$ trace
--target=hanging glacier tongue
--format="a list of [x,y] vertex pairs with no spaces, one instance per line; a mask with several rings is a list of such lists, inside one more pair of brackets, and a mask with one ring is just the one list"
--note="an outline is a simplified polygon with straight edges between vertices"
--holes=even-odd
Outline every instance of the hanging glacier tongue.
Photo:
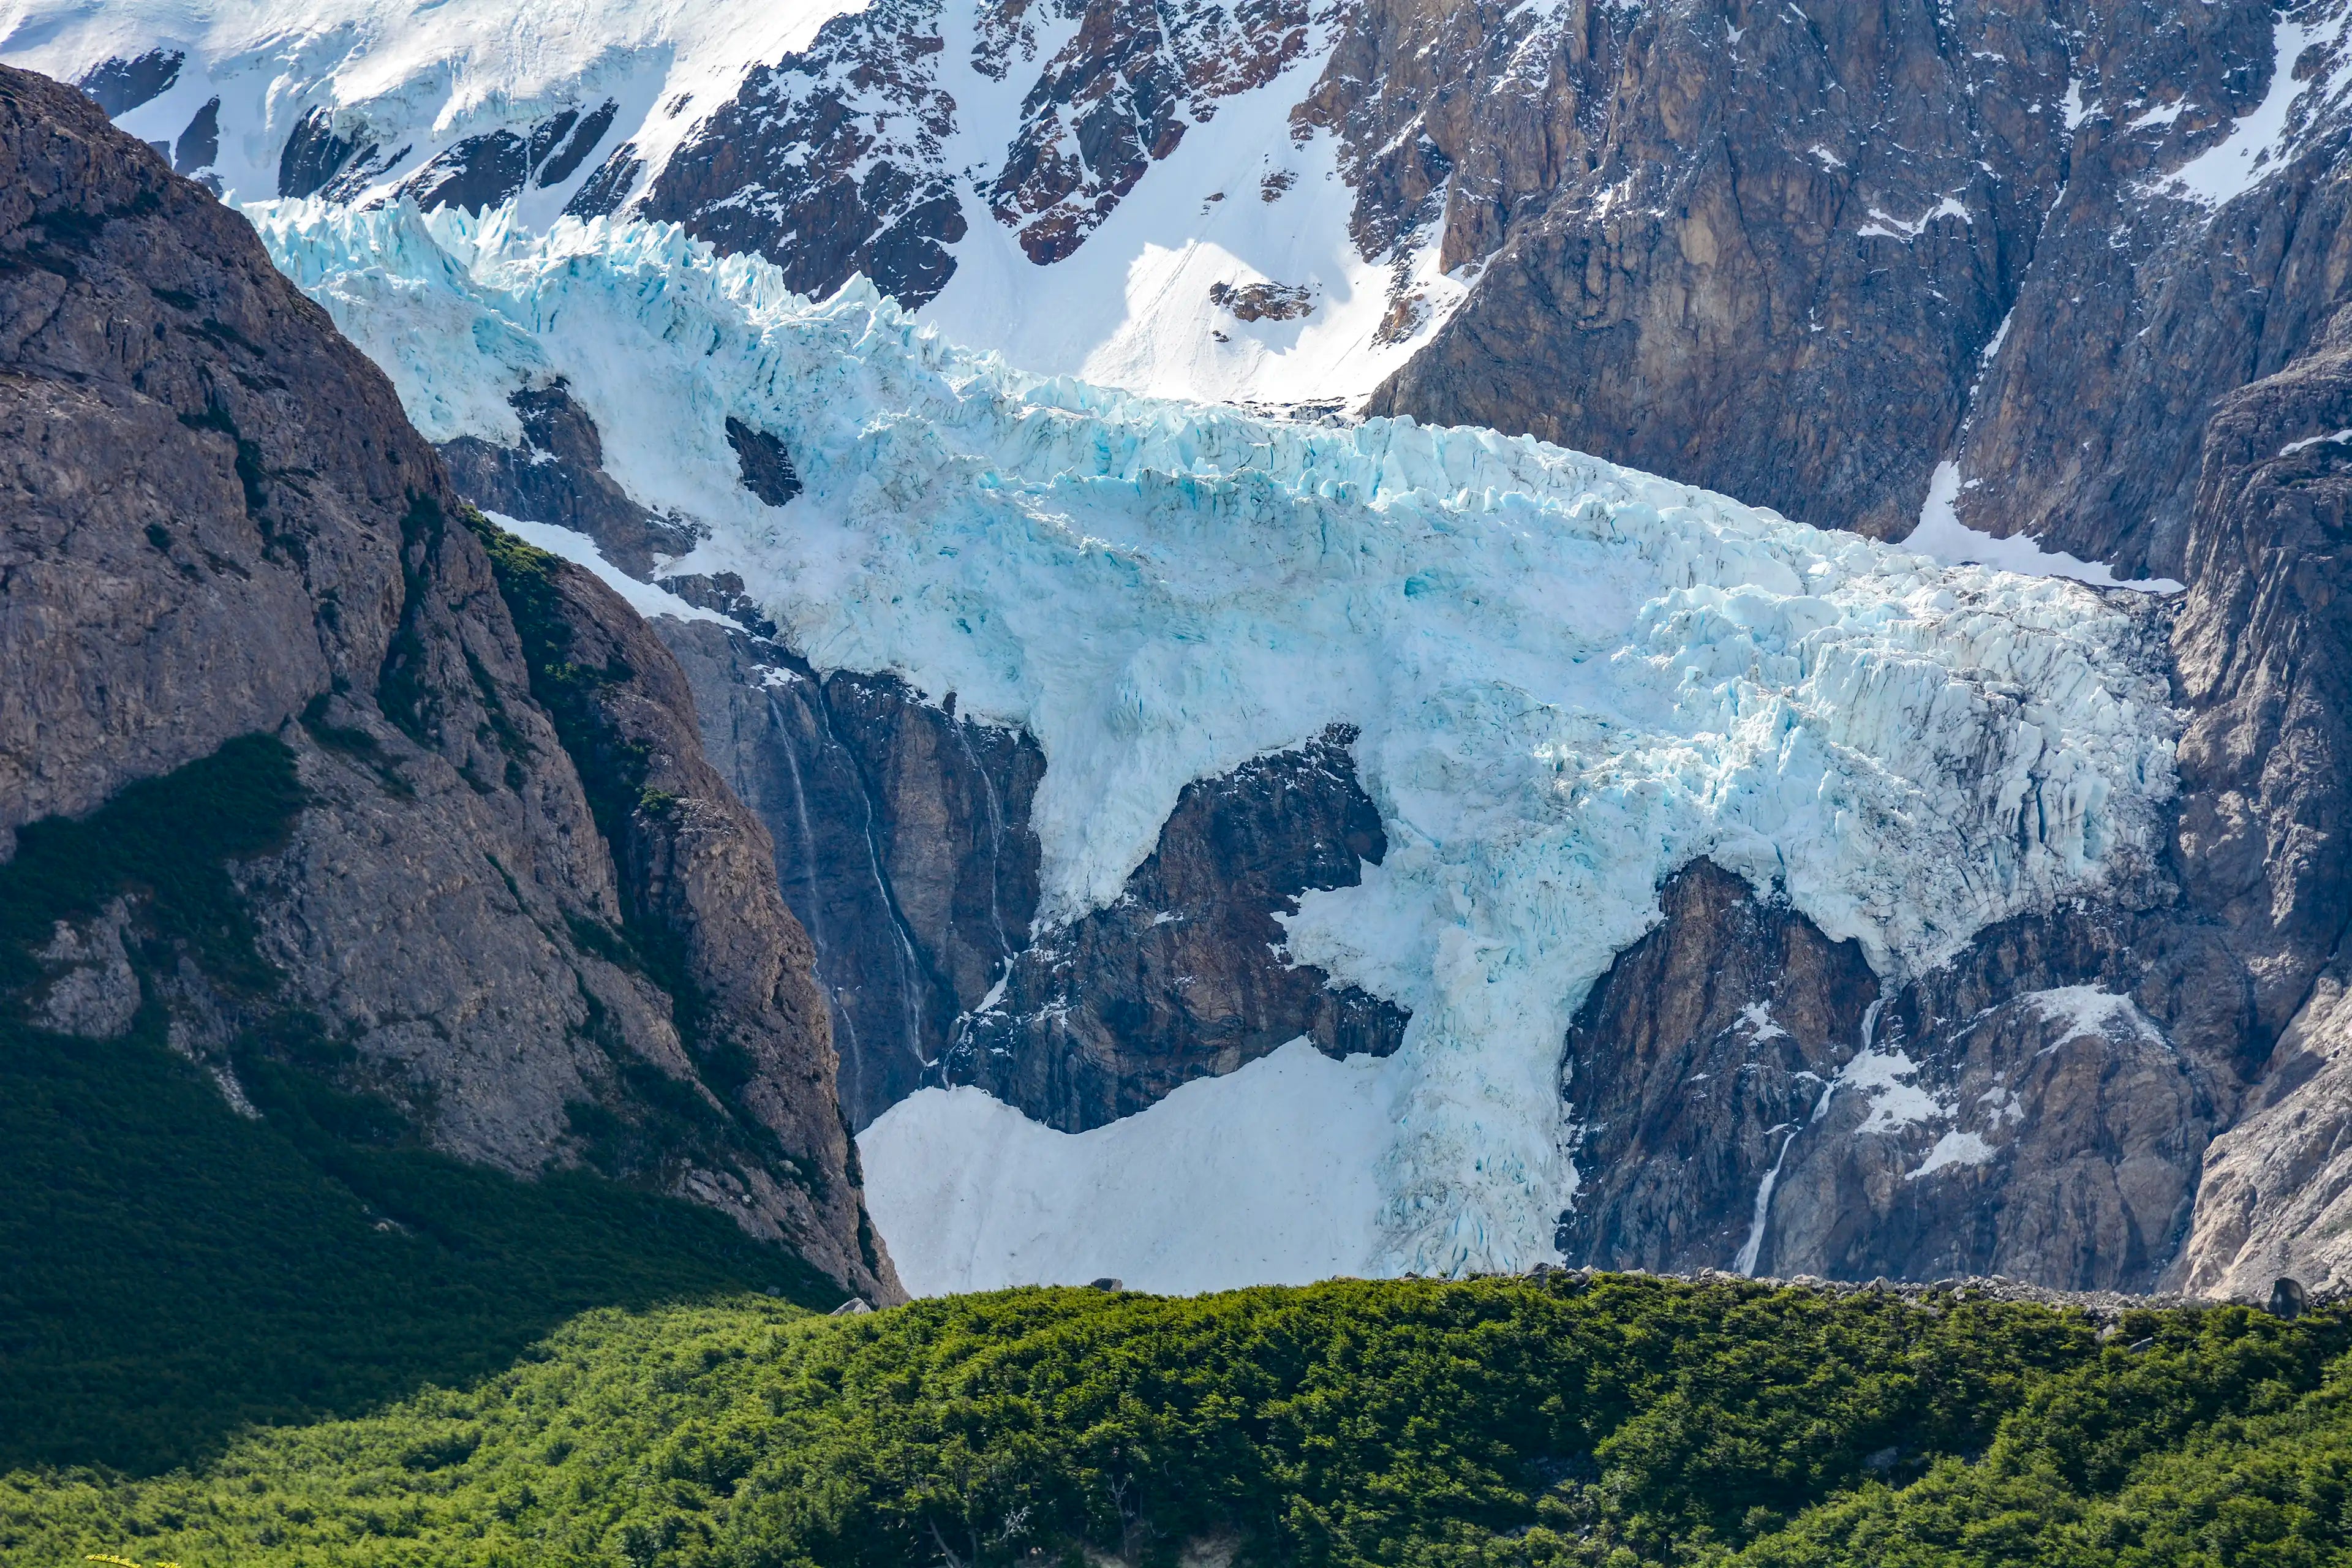
[[[1249,1068],[1034,1159],[971,1089],[924,1090],[866,1134],[875,1208],[916,1288],[1087,1270],[1196,1286],[1316,1273],[1503,1268],[1549,1257],[1555,1216],[1573,1197],[1557,1075],[1565,1028],[1592,981],[1657,919],[1660,881],[1701,854],[1786,897],[1832,938],[1854,938],[1882,975],[1914,973],[1949,956],[1988,922],[2147,876],[2172,776],[2173,719],[2137,599],[1932,561],[1527,439],[1377,420],[1352,426],[1295,425],[1034,376],[940,342],[859,283],[822,304],[793,295],[756,258],[716,258],[669,226],[567,224],[536,237],[455,213],[341,212],[293,202],[254,212],[279,262],[385,370],[428,437],[517,441],[512,394],[561,378],[604,434],[605,468],[638,503],[709,530],[673,573],[736,573],[793,647],[820,669],[889,670],[967,713],[1027,728],[1048,759],[1032,816],[1044,850],[1042,921],[1066,921],[1118,897],[1185,785],[1345,723],[1390,848],[1357,886],[1307,894],[1287,925],[1289,956],[1412,1010],[1403,1048],[1378,1064],[1334,1063],[1328,1106],[1309,1068],[1271,1058],[1248,1115],[1210,1113]],[[773,433],[803,489],[782,509],[748,493],[730,427]],[[1124,1214],[1105,1212],[1085,1147],[1120,1163]],[[1150,1258],[1079,1234],[1149,1221]],[[1000,1188],[1027,1218],[957,1219]]]

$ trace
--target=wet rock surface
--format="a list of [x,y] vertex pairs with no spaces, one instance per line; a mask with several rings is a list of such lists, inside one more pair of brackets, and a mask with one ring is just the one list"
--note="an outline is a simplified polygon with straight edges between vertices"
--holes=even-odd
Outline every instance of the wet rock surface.
[[961,719],[887,677],[818,673],[756,632],[666,619],[655,623],[692,682],[707,753],[769,827],[775,847],[775,878],[812,939],[842,1058],[843,1108],[856,1129],[929,1080],[963,1014],[979,1005],[1028,940],[1038,899],[1038,845],[1026,816],[1045,763],[1035,742],[1024,734]]
[[[775,896],[766,835],[701,759],[682,677],[629,610],[588,575],[548,560],[515,611],[432,450],[405,422],[389,383],[271,268],[250,227],[65,87],[0,68],[0,855],[33,819],[87,814],[132,782],[161,777],[257,731],[287,749],[303,797],[279,847],[232,868],[260,967],[252,975],[215,973],[152,928],[136,898],[47,940],[33,1012],[97,1038],[118,1033],[131,985],[241,1111],[237,1065],[256,1054],[383,1103],[410,1137],[523,1175],[578,1163],[725,1209],[752,1234],[786,1242],[849,1289],[889,1298],[897,1281],[865,1221],[832,1085],[833,1055],[803,936]],[[556,701],[543,652],[559,641],[588,679]]]
[[1856,943],[1832,943],[1802,915],[1757,898],[1745,880],[1703,859],[1679,874],[1660,891],[1664,921],[1622,957],[1585,1003],[1566,1040],[1562,1093],[1581,1132],[1574,1156],[1580,1184],[1556,1238],[1563,1258],[1598,1268],[1685,1271],[1705,1267],[1757,1266],[1751,1241],[1759,1190],[1853,1051],[1879,986]]
[[1376,814],[1355,780],[1344,737],[1331,735],[1191,786],[1119,901],[1065,926],[1036,931],[1039,847],[1027,817],[1045,759],[1028,735],[961,718],[889,677],[817,673],[781,647],[749,632],[667,619],[656,623],[694,682],[707,752],[768,825],[777,847],[777,879],[814,941],[840,1041],[844,1108],[859,1129],[919,1087],[976,1082],[1038,1121],[1074,1132],[1135,1112],[1192,1078],[1230,1071],[1302,1035],[1334,1055],[1394,1050],[1407,1018],[1402,1011],[1282,959],[1279,911],[1307,889],[1349,886],[1385,850]]

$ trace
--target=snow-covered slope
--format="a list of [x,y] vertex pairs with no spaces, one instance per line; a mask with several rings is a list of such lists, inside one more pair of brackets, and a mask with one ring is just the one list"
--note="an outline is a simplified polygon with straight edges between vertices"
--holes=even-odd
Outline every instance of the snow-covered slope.
[[[1271,32],[1232,28],[1221,7],[1169,7],[1142,37],[1081,38],[1079,6],[919,0],[862,21],[860,0],[796,0],[746,10],[688,0],[128,0],[96,7],[63,0],[11,0],[0,8],[0,58],[99,89],[112,74],[121,124],[237,202],[314,194],[364,205],[407,192],[432,205],[511,204],[519,222],[542,229],[561,213],[656,212],[744,224],[749,247],[830,255],[835,232],[906,216],[892,204],[929,204],[919,243],[940,246],[945,283],[905,290],[958,341],[1002,350],[1022,365],[1161,395],[1279,402],[1358,402],[1424,342],[1463,296],[1474,268],[1442,277],[1432,234],[1368,257],[1349,232],[1356,195],[1329,130],[1293,130],[1293,110],[1324,67],[1335,19],[1277,15]],[[1139,149],[1135,169],[1103,155],[1089,107],[1105,98]],[[1024,251],[1059,211],[1076,225],[1049,261]],[[811,260],[833,286],[850,268]]]
[[[155,54],[184,57],[164,90],[116,116],[124,130],[174,148],[210,100],[217,100],[218,150],[210,158],[177,157],[181,173],[209,174],[230,198],[252,201],[278,196],[286,143],[308,115],[322,110],[353,153],[346,195],[361,201],[397,187],[470,135],[548,121],[567,110],[591,115],[608,97],[617,104],[609,126],[559,182],[528,182],[518,203],[525,220],[543,224],[562,210],[611,148],[633,142],[646,159],[659,159],[735,89],[749,63],[803,47],[825,19],[858,8],[856,0],[792,0],[741,8],[683,0],[116,0],[102,5],[14,0],[0,7],[0,59],[69,80],[84,80],[96,67]],[[555,149],[541,149],[535,173]]]
[[[1289,928],[1291,954],[1413,1010],[1403,1050],[1381,1065],[1362,1140],[1330,1139],[1326,1191],[1373,1193],[1352,1271],[1508,1267],[1549,1255],[1551,1226],[1571,1186],[1555,1070],[1569,1016],[1609,960],[1657,918],[1660,879],[1701,853],[1774,886],[1832,935],[1857,938],[1884,973],[1934,964],[1988,922],[2145,872],[2171,784],[2172,721],[2131,600],[1928,560],[1525,439],[1379,420],[1347,428],[1272,421],[1025,374],[950,345],[866,289],[811,304],[759,261],[714,257],[670,227],[563,224],[545,237],[400,206],[362,213],[294,203],[256,216],[279,263],[387,370],[427,436],[512,438],[506,395],[560,374],[604,433],[607,470],[642,503],[698,519],[713,532],[677,571],[739,571],[793,645],[819,667],[886,670],[1039,738],[1048,763],[1035,803],[1048,921],[1115,898],[1186,784],[1346,721],[1391,847],[1359,887],[1308,896]],[[1282,1118],[1210,1118],[1218,1142],[1203,1151],[1189,1104],[1246,1089],[1247,1071],[1146,1112],[1188,1150],[1181,1162],[1089,1133],[1121,1170],[1157,1170],[1186,1282],[1228,1282],[1345,1261],[1238,1256],[1213,1205],[1179,1202],[1206,1159],[1244,1184]],[[885,1218],[1009,1149],[1001,1109],[935,1089],[868,1133],[867,1175]],[[909,1279],[925,1286],[1007,1277],[971,1232],[902,1226],[890,1237]],[[807,492],[779,512],[746,494],[723,427],[730,416],[783,439]],[[1077,1153],[1058,1162],[1077,1189],[1099,1179]],[[1075,1248],[1040,1268],[1093,1268]]]

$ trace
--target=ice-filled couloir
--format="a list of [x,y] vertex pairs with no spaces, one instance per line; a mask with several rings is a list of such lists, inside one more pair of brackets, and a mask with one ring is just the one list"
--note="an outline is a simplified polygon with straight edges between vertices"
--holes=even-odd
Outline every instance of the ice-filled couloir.
[[[1034,734],[1047,758],[1033,816],[1043,846],[1043,924],[1117,899],[1186,784],[1344,722],[1391,847],[1357,887],[1309,894],[1287,926],[1289,956],[1412,1010],[1402,1048],[1383,1060],[1329,1061],[1299,1047],[1181,1090],[1137,1117],[1076,1136],[1036,1126],[973,1089],[924,1089],[861,1137],[870,1199],[903,1275],[918,1291],[1117,1273],[1133,1285],[1188,1289],[1326,1274],[1513,1268],[1550,1257],[1554,1221],[1578,1186],[1558,1076],[1564,1029],[1594,979],[1658,918],[1661,879],[1703,854],[1787,900],[1891,979],[1937,964],[1989,922],[2147,876],[2172,784],[2173,721],[2140,598],[1924,558],[1524,438],[1380,420],[1348,426],[1282,422],[1034,376],[948,344],[859,284],[822,303],[790,294],[760,260],[719,258],[668,227],[565,222],[544,235],[403,205],[358,213],[295,203],[253,211],[278,260],[392,376],[411,416],[430,438],[516,439],[509,394],[561,377],[604,432],[605,469],[642,505],[701,523],[709,536],[670,571],[739,573],[793,647],[820,669],[893,670],[924,692]],[[782,437],[805,490],[780,510],[745,493],[725,427],[730,416]]]

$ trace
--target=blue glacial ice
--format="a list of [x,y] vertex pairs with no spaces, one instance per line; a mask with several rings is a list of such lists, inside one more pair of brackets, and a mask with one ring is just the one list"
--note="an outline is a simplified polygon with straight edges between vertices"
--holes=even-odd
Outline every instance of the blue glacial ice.
[[[1343,1180],[1355,1273],[1516,1268],[1549,1257],[1555,1217],[1575,1196],[1557,1073],[1564,1028],[1594,979],[1658,918],[1661,880],[1703,854],[1784,895],[1833,937],[1857,939],[1883,976],[1934,967],[1990,922],[2151,876],[2177,732],[2145,600],[2063,581],[1954,566],[1525,438],[1380,419],[1348,427],[1285,422],[1029,374],[940,341],[859,282],[823,303],[791,294],[757,258],[718,258],[671,226],[564,222],[547,234],[400,205],[361,213],[295,202],[250,210],[278,261],[387,373],[426,436],[516,439],[509,394],[561,374],[603,430],[608,471],[641,503],[706,523],[711,537],[669,570],[740,572],[795,647],[819,667],[892,671],[969,713],[1029,728],[1049,761],[1035,805],[1049,923],[1116,899],[1186,784],[1345,721],[1392,848],[1358,888],[1309,895],[1288,925],[1290,955],[1410,1007],[1413,1019]],[[730,415],[782,437],[808,488],[780,511],[745,493],[723,427]],[[896,1145],[902,1159],[963,1159],[932,1090],[922,1134]],[[891,1231],[901,1262],[947,1243]],[[983,1284],[996,1277],[961,1264],[926,1278]],[[1231,1278],[1283,1276],[1279,1262],[1239,1265]]]

